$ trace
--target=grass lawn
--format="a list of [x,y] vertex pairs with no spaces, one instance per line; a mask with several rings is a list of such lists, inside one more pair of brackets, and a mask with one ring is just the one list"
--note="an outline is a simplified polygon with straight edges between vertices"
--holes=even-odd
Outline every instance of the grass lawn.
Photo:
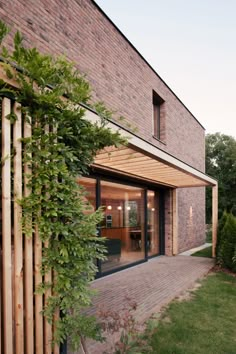
[[151,337],[151,343],[153,350],[151,353],[170,354],[236,354],[236,277],[223,273],[213,273],[203,280],[201,287],[193,293],[191,299],[180,302],[176,301],[171,303],[169,307],[158,322]]
[[191,256],[204,257],[211,258],[212,256],[212,246],[208,247],[199,251],[196,252],[191,255]]
[[207,243],[211,243],[212,241],[212,230],[211,229],[207,232],[206,237],[206,241]]

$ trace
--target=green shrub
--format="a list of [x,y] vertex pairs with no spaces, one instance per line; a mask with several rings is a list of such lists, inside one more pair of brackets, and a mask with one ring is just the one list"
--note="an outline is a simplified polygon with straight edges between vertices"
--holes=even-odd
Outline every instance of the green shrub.
[[236,245],[235,247],[233,259],[233,262],[236,266]]
[[219,221],[218,226],[217,236],[216,253],[216,258],[218,263],[220,264],[221,262],[221,241],[222,231],[225,225],[227,218],[228,214],[225,210],[222,216]]
[[236,265],[234,261],[233,260],[235,254],[236,246],[236,217],[235,217],[230,213],[224,213],[220,221],[219,226],[219,237],[217,247],[217,260],[220,265],[236,272]]

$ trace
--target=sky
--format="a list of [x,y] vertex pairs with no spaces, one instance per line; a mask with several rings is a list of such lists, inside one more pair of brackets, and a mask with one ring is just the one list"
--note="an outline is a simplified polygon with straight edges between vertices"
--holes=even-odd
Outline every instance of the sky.
[[213,133],[218,132],[236,137],[236,0],[121,0],[96,0],[97,3],[156,71],[206,129],[206,133]]

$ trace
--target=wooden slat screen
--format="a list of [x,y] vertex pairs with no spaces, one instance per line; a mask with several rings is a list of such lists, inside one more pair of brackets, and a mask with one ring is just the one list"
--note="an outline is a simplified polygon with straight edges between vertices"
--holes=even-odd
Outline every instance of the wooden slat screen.
[[8,98],[4,98],[2,104],[2,158],[3,162],[2,171],[2,263],[3,278],[2,285],[3,311],[3,352],[6,354],[13,354],[13,343],[12,304],[12,265],[11,224],[11,157],[11,125],[9,119],[6,118],[10,114],[11,108],[11,103]]
[[[52,340],[52,325],[47,322],[45,318],[44,320],[44,330],[45,348],[45,353],[48,354],[50,353],[51,346],[50,344]],[[52,273],[50,270],[49,272],[45,274],[45,279],[46,283],[51,283],[52,281]],[[44,300],[46,305],[47,301],[51,294],[51,290],[50,288],[46,290],[46,291]],[[46,125],[45,130],[45,135],[48,135],[49,131],[49,127],[50,126]],[[48,242],[47,240],[44,244],[45,249],[47,246],[48,248]],[[48,193],[47,194],[47,199],[51,198],[50,197]],[[45,187],[48,189],[48,186]]]
[[[42,276],[40,272],[40,268],[42,256],[42,242],[39,237],[39,232],[36,225],[33,235],[27,236],[22,233],[21,220],[22,211],[18,201],[23,195],[27,196],[31,192],[27,185],[27,177],[31,172],[31,167],[25,163],[23,167],[23,150],[21,137],[31,137],[31,125],[29,119],[25,119],[22,116],[19,103],[11,102],[10,98],[3,98],[1,102],[1,144],[2,172],[0,220],[1,221],[0,248],[0,354],[53,354],[51,353],[59,354],[59,346],[53,347],[51,342],[53,337],[53,329],[57,324],[49,325],[43,317],[41,313],[44,303],[50,294],[50,289],[44,299],[43,295],[35,294],[35,290],[42,280]],[[10,122],[8,115],[13,111],[17,118],[14,123]],[[50,281],[52,272],[46,276]],[[55,321],[59,315],[55,314]]]
[[14,277],[15,297],[14,301],[15,323],[15,350],[16,354],[24,353],[24,328],[23,321],[24,323],[23,302],[23,243],[21,223],[21,217],[22,211],[20,206],[16,199],[22,199],[22,149],[21,138],[22,124],[21,113],[19,109],[21,107],[15,103],[14,106],[14,113],[16,114],[17,118],[13,128],[13,146],[15,151],[14,158],[14,166],[13,170],[14,176],[14,257]]

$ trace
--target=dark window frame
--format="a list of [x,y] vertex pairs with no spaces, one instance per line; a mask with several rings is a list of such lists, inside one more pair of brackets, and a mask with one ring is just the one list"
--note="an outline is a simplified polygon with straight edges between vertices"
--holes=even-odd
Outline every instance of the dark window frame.
[[164,100],[153,90],[153,129],[153,135],[156,139],[161,140],[161,108],[163,107],[161,107],[164,102]]
[[[118,183],[122,185],[126,185],[141,188],[144,190],[144,216],[145,232],[144,230],[145,247],[144,258],[108,271],[102,272],[101,261],[97,260],[98,271],[96,277],[96,278],[100,278],[134,266],[148,261],[150,259],[165,254],[165,222],[164,217],[165,213],[164,208],[164,198],[165,192],[168,188],[164,186],[160,185],[145,183],[145,181],[136,181],[131,178],[127,178],[126,176],[114,175],[105,172],[105,170],[103,174],[99,171],[90,171],[91,173],[83,177],[96,179],[96,206],[98,209],[101,205],[101,181],[106,181],[114,183]],[[150,188],[155,191],[156,189],[159,193],[160,198],[159,219],[159,236],[160,246],[159,253],[152,255],[148,255],[147,243],[148,241],[147,218],[147,192]],[[98,225],[98,237],[101,237],[101,230]]]

